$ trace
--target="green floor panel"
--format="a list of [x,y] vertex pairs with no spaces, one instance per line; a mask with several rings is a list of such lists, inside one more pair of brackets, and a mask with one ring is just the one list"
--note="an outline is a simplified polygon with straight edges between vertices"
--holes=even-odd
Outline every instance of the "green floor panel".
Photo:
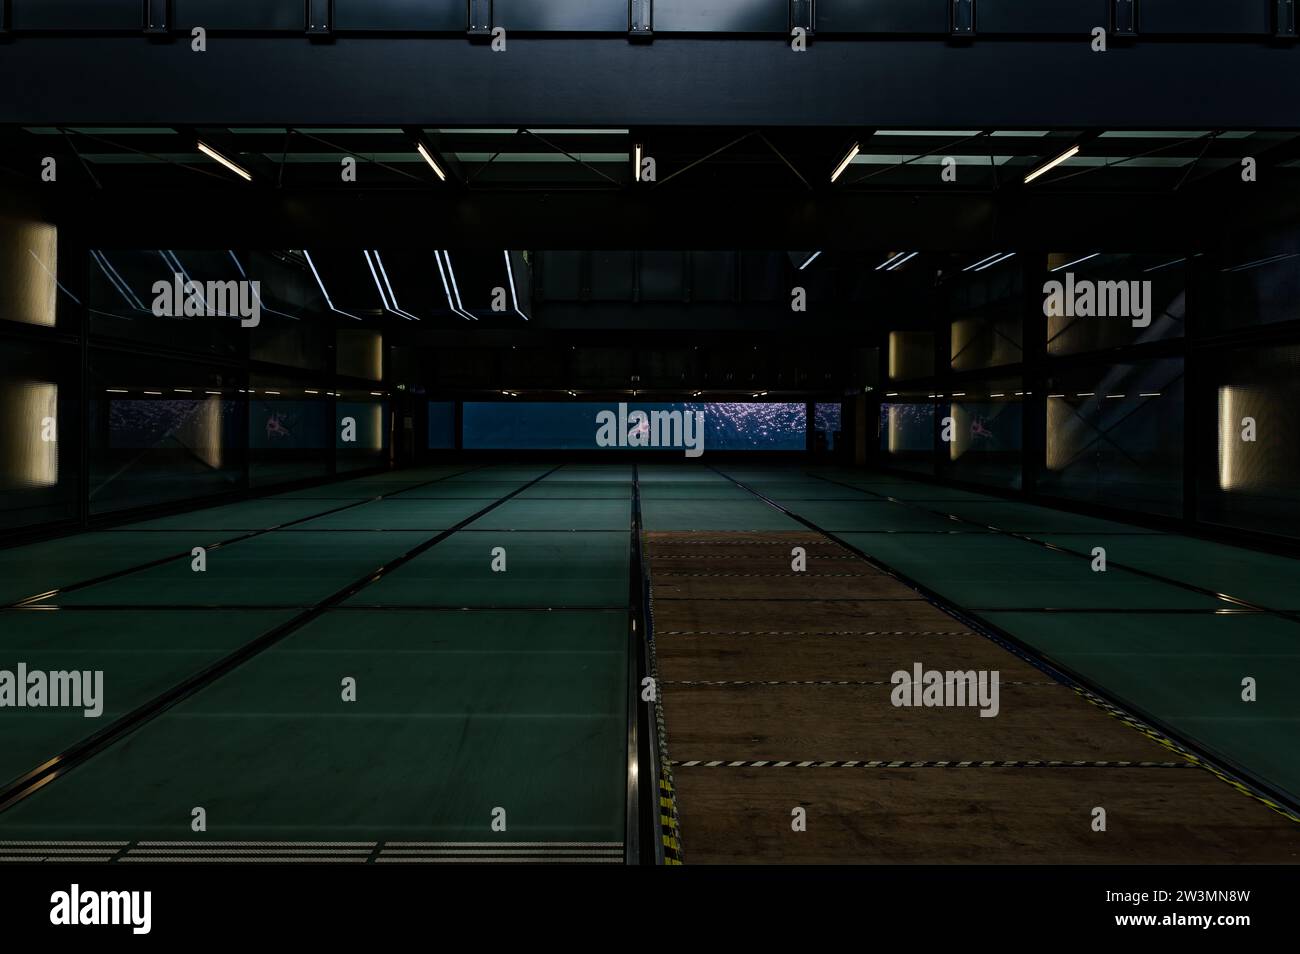
[[642,501],[711,500],[728,500],[754,502],[753,496],[741,488],[729,483],[698,481],[700,482],[673,482],[641,483],[639,488]]
[[0,710],[0,784],[12,780],[165,691],[292,616],[293,611],[87,611],[3,610],[0,619],[0,670],[14,673],[22,662],[29,671],[102,671],[102,715],[88,719],[81,708],[8,708]]
[[642,498],[643,525],[647,531],[795,531],[804,529],[800,524],[771,507],[752,498],[735,500],[707,499],[674,500]]
[[[365,612],[342,611],[307,626],[271,651],[244,665],[236,677],[220,681],[194,698],[188,714],[222,714],[254,711],[274,716],[312,713],[347,721],[352,717],[468,713],[505,716],[514,713],[580,713],[626,719],[626,621],[611,614],[591,613],[604,628],[599,638],[579,647],[564,630],[579,613],[532,612],[547,623],[531,645],[524,645],[509,631],[520,624],[519,613],[402,612],[399,619],[376,621],[401,630],[400,648],[380,649],[355,638],[352,629]],[[357,680],[357,702],[343,703],[340,688],[344,676]],[[334,637],[323,647],[317,646],[316,635],[324,629]],[[553,635],[567,646],[562,652],[546,644]]]
[[[1267,781],[1300,795],[1300,762],[1295,759],[1300,714],[1300,624],[1263,614],[1185,616],[1169,615],[983,613],[994,624],[1183,735],[1237,763],[1247,765]],[[1250,703],[1242,700],[1242,680],[1248,676],[1257,680],[1257,700]]]
[[366,503],[344,511],[310,520],[297,526],[295,530],[315,531],[320,530],[412,530],[436,531],[448,529],[489,505],[491,501],[475,499],[463,500],[426,500],[399,498],[392,498]]
[[208,552],[206,572],[193,572],[189,557],[59,596],[49,601],[63,605],[174,605],[252,606],[269,605],[302,606],[312,605],[430,538],[431,533],[402,531],[341,533],[288,531],[264,535]]
[[651,464],[638,466],[638,479],[644,489],[647,484],[685,482],[730,483],[725,477],[701,465],[685,463],[681,464]]
[[753,487],[765,496],[783,503],[787,501],[820,500],[837,500],[855,502],[870,502],[878,499],[858,489],[811,479],[802,482],[794,481],[767,482]]
[[786,508],[827,531],[958,531],[972,529],[945,517],[891,502],[865,499],[856,501],[787,500],[781,502]]
[[518,491],[526,482],[522,481],[487,481],[475,483],[465,482],[455,482],[448,480],[394,494],[390,499],[397,500],[430,499],[467,499],[483,501],[484,505]]
[[[79,839],[330,841],[375,840],[483,841],[504,836],[513,841],[622,841],[626,793],[626,719],[595,714],[526,712],[504,715],[448,712],[344,718],[310,714],[274,716],[263,713],[218,715],[169,714],[0,815],[0,838],[6,840]],[[192,807],[206,809],[208,830],[202,837],[190,830]],[[491,832],[492,809],[507,809],[508,836]]]
[[609,483],[630,484],[633,479],[633,469],[631,465],[610,464],[584,465],[570,465],[563,466],[545,479],[544,483],[556,482]]
[[1153,533],[1157,532],[1121,522],[1105,520],[1028,504],[1001,501],[981,503],[949,502],[917,505],[928,509],[940,511],[1008,531],[1035,534],[1056,532],[1069,533]]
[[[626,532],[522,532],[496,531],[458,532],[409,563],[378,581],[349,601],[352,605],[484,607],[509,606],[556,607],[626,607],[629,589],[630,533]],[[494,550],[499,547],[505,549],[505,572],[493,572]]]
[[1113,568],[1103,572],[1092,572],[1090,559],[1055,552],[1025,541],[994,534],[899,535],[846,533],[838,535],[855,547],[964,607],[975,609],[1142,609],[1227,608],[1228,603]]
[[344,498],[361,499],[392,495],[402,490],[404,485],[378,481],[372,480],[352,480],[323,485],[280,494],[270,499],[283,500],[310,500],[319,499],[330,500]]
[[508,482],[513,482],[518,486],[544,476],[553,470],[554,466],[512,466],[492,465],[448,478],[447,482],[466,484]]
[[[592,480],[560,481],[548,479],[523,490],[518,496],[518,500],[555,500],[567,502],[579,502],[583,500],[607,499],[612,500],[631,500],[633,488],[630,481],[598,481]],[[556,506],[565,506],[564,502]]]
[[[276,649],[255,659],[0,816],[0,839],[115,837],[166,840],[487,840],[494,807],[505,807],[511,841],[622,841],[626,806],[626,620],[616,615],[529,614],[538,618],[523,625],[540,645],[521,648],[519,614],[402,613],[400,625],[343,611],[317,619]],[[383,649],[358,643],[358,624],[366,631],[383,630],[393,642]],[[189,828],[192,806],[205,807],[209,831],[196,838]],[[357,679],[356,703],[343,703],[339,686],[344,675]],[[577,646],[574,631],[582,631],[586,646]]]
[[505,502],[471,524],[467,529],[476,530],[558,530],[600,531],[629,530],[631,523],[631,500],[574,500],[558,501],[523,499],[517,498]]
[[328,500],[308,499],[258,499],[129,524],[117,529],[126,530],[207,530],[246,531],[266,529],[308,517],[366,499],[364,495],[347,499]]
[[[628,619],[625,607],[576,611],[539,611],[528,609],[482,610],[450,609],[433,610],[396,608],[379,611],[347,606],[328,611],[280,644],[272,651],[305,654],[352,653],[366,651],[381,653],[441,654],[578,653],[596,650],[625,652]],[[301,638],[307,632],[311,639]]]
[[999,498],[964,490],[935,485],[895,483],[893,484],[862,484],[860,488],[873,494],[891,497],[906,501],[932,505],[930,509],[939,509],[937,502],[996,503],[1001,502]]
[[61,587],[93,579],[171,555],[187,553],[195,546],[217,543],[231,535],[218,532],[190,533],[157,532],[139,533],[109,531],[83,534],[0,550],[0,602],[9,603]]
[[[1170,535],[1137,535],[1103,541],[1111,561],[1229,595],[1275,609],[1300,610],[1300,560],[1193,538]],[[1047,535],[1043,539],[1075,550],[1088,549],[1090,544],[1077,537],[1058,537]]]

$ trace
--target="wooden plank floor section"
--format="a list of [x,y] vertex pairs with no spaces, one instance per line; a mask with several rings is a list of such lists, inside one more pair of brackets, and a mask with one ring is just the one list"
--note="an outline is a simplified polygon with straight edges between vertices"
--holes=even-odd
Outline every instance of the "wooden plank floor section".
[[[654,532],[646,535],[660,683],[686,863],[1300,863],[1300,827],[1197,767],[1105,767],[1095,763],[1182,763],[1184,758],[1129,728],[1021,659],[967,628],[905,586],[820,534],[800,532]],[[892,705],[890,676],[917,663],[927,670],[986,670],[1000,673],[999,714],[982,719],[977,708],[911,708]],[[701,762],[859,762],[1062,761],[1090,763],[1079,767],[729,767]],[[791,550],[807,550],[807,572],[793,572]],[[1093,831],[1093,808],[1107,809],[1107,831]],[[807,831],[791,830],[794,808],[806,810]]]

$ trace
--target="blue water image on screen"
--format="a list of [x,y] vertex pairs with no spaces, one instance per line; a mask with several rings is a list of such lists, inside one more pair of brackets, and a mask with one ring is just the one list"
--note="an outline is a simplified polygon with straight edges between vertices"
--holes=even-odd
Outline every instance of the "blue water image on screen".
[[[601,450],[597,442],[599,412],[610,411],[618,416],[619,406],[616,402],[466,402],[463,411],[463,447],[471,449]],[[703,451],[720,450],[802,451],[806,449],[806,406],[801,403],[628,403],[626,411],[704,413]]]
[[[161,399],[157,400],[115,399],[108,402],[109,431],[108,442],[110,447],[116,449],[146,449],[181,440],[199,427],[211,427],[210,406],[207,400],[191,399]],[[228,433],[238,426],[239,404],[234,401],[220,401],[220,428],[223,433]]]
[[838,403],[817,403],[814,407],[815,430],[825,433],[828,448],[833,449],[835,433],[840,431],[842,426],[842,406]]

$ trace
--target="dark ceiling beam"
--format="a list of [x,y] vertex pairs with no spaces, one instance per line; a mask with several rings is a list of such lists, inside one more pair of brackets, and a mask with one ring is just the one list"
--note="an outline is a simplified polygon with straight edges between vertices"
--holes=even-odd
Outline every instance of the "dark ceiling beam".
[[824,36],[793,70],[788,42],[703,36],[688,41],[630,45],[624,36],[511,37],[508,55],[491,55],[460,37],[367,37],[320,45],[267,36],[224,36],[199,57],[184,43],[142,43],[138,37],[16,36],[7,41],[0,60],[0,123],[183,123],[195,126],[282,124],[290,115],[298,125],[471,126],[490,121],[506,126],[825,125],[939,128],[960,124],[962,128],[1289,128],[1296,124],[1294,105],[1286,95],[1244,95],[1243,90],[1287,90],[1300,72],[1300,46],[1167,38],[1099,56],[1077,38],[1023,42],[985,38],[958,47],[938,38],[828,40]]
[[[1123,222],[1126,251],[1216,246],[1233,229],[1286,214],[1300,214],[1300,172],[1279,169],[1286,181],[1198,193],[1197,202],[1186,201],[1186,190],[1142,195],[1022,189],[992,195],[938,191],[902,193],[836,191],[784,194],[759,203],[746,191],[703,193],[672,189],[623,192],[469,192],[437,189],[388,191],[364,189],[308,193],[234,189],[222,191],[221,217],[194,217],[192,190],[31,190],[51,203],[53,220],[94,236],[93,242],[128,247],[247,247],[251,241],[264,248],[332,247],[343,248],[591,248],[595,240],[603,248],[795,248],[984,251],[1001,247],[1108,245],[1114,241],[1116,222]],[[689,236],[682,235],[681,222],[692,222]]]
[[[1300,135],[1294,135],[1274,142],[1270,145],[1242,143],[1233,157],[1236,161],[1225,167],[1192,175],[1182,186],[1183,190],[1215,188],[1239,185],[1251,188],[1264,183],[1266,175],[1283,163],[1300,159]],[[1242,167],[1241,160],[1247,157],[1255,158],[1257,162],[1257,182],[1248,185],[1241,180]]]

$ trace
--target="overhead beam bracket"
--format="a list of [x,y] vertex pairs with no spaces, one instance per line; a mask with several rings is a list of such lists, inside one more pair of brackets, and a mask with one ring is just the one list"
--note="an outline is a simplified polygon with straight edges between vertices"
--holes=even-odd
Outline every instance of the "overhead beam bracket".
[[653,0],[628,0],[628,28],[629,40],[645,42],[653,40]]

